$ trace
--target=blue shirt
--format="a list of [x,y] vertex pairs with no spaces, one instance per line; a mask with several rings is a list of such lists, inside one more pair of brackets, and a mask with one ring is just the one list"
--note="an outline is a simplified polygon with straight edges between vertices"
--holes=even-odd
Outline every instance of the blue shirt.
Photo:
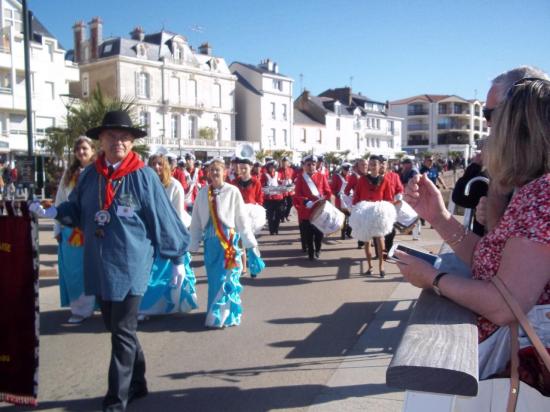
[[[64,225],[80,227],[84,233],[84,283],[86,295],[99,295],[103,300],[121,301],[128,295],[143,295],[146,291],[155,252],[165,259],[171,259],[175,265],[182,263],[189,244],[189,235],[169,200],[159,178],[151,168],[144,167],[125,176],[116,182],[121,186],[117,188],[113,202],[109,208],[110,222],[102,227],[103,237],[96,236],[97,225],[94,219],[96,214],[105,198],[105,178],[97,173],[93,163],[81,173],[77,185],[70,195],[69,200],[58,206],[57,220]],[[122,213],[120,207],[130,208],[131,212]]]

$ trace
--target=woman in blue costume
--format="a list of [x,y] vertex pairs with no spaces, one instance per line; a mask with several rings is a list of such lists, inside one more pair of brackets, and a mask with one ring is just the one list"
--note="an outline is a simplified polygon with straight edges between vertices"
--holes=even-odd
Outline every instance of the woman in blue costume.
[[[70,307],[71,315],[68,320],[69,323],[78,324],[93,314],[95,303],[95,296],[84,295],[83,260],[83,234],[80,229],[63,226],[57,222],[54,226],[54,234],[59,244],[58,251],[58,265],[61,307]],[[70,193],[76,185],[81,171],[94,161],[95,153],[91,139],[85,136],[81,136],[75,142],[73,148],[75,159],[63,175],[56,193],[55,206],[67,201]]]
[[198,251],[201,239],[204,243],[204,258],[208,281],[208,298],[207,313],[205,326],[215,328],[240,325],[242,312],[240,295],[242,288],[239,279],[242,272],[242,252],[239,246],[239,238],[244,248],[256,248],[255,253],[259,254],[256,247],[257,242],[252,231],[249,218],[240,191],[234,186],[224,182],[225,166],[223,159],[215,159],[210,162],[209,171],[210,184],[200,190],[194,205],[190,229],[191,235],[190,252]]
[[[186,252],[184,256],[185,275],[180,284],[174,281],[172,274],[172,262],[157,255],[153,264],[147,290],[141,302],[138,319],[143,321],[147,315],[155,315],[181,312],[186,313],[198,308],[195,284],[196,280],[194,273],[190,265],[191,259],[190,252]],[[162,154],[155,154],[149,158],[148,164],[158,175],[165,189],[168,198],[185,226],[189,227],[191,218],[186,211],[184,202],[185,194],[181,183],[171,176],[170,166],[167,158]]]

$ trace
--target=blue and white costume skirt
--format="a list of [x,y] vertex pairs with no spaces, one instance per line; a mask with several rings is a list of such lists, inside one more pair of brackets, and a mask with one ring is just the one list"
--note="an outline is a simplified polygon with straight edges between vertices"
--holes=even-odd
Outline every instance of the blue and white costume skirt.
[[265,268],[265,264],[261,257],[256,254],[252,248],[248,248],[250,249],[246,249],[247,261],[247,265],[250,270],[250,272],[252,276],[256,276],[260,274],[263,270]]
[[156,257],[153,264],[147,290],[144,295],[138,312],[143,315],[156,315],[176,313],[186,313],[198,308],[195,284],[196,280],[194,273],[190,265],[191,260],[191,256],[188,252],[184,255],[185,277],[180,288],[171,286],[173,265],[170,260],[163,259],[159,256]]
[[83,245],[78,246],[74,246],[69,243],[69,239],[73,232],[73,228],[62,226],[60,233],[60,240],[58,250],[58,266],[61,306],[66,307],[70,306],[72,314],[87,317],[92,315],[95,305],[95,297],[84,295],[84,288],[83,261]]
[[[241,315],[242,311],[240,294],[242,289],[239,279],[242,272],[242,263],[231,269],[224,269],[225,260],[224,251],[216,234],[213,224],[210,220],[205,229],[204,236],[204,258],[208,282],[208,303],[206,320],[205,324],[207,327],[220,328],[239,325],[241,322]],[[238,263],[242,262],[241,257],[242,252],[238,245],[239,237],[236,233],[233,240],[233,246],[236,252],[236,259]],[[228,237],[229,229],[223,225],[224,234]]]

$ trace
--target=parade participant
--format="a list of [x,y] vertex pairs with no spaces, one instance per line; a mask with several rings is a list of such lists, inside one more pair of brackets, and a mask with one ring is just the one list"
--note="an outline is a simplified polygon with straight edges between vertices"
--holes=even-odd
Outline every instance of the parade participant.
[[[358,181],[354,190],[353,203],[354,205],[362,201],[374,202],[383,200],[393,203],[392,189],[388,180],[380,173],[382,160],[379,156],[374,155],[370,157],[368,164],[368,170],[369,174],[363,175]],[[380,252],[384,250],[384,240],[380,237],[373,237],[375,248],[378,252],[379,269],[381,277],[385,277],[383,253]],[[370,241],[365,241],[365,252],[368,264],[368,268],[365,275],[372,275],[372,266],[371,261],[372,257],[370,249]]]
[[[198,308],[195,285],[197,280],[190,265],[191,255],[187,251],[184,256],[185,276],[180,285],[172,284],[172,277],[173,265],[171,261],[156,254],[147,290],[144,295],[140,306],[138,320],[143,320],[149,315],[156,315],[181,312],[186,313]],[[165,190],[169,200],[185,227],[189,227],[192,217],[186,212],[184,199],[185,193],[179,181],[172,177],[168,160],[163,154],[155,154],[149,158],[148,164],[158,175]]]
[[111,334],[112,349],[108,383],[108,391],[103,401],[103,411],[125,411],[127,403],[148,393],[145,375],[145,358],[136,334],[138,309],[149,279],[155,248],[162,257],[173,259],[174,265],[173,279],[175,283],[183,280],[184,270],[182,257],[186,251],[189,235],[170,203],[156,174],[144,165],[132,148],[135,139],[147,135],[144,131],[133,127],[129,115],[123,111],[114,111],[106,113],[101,126],[88,130],[85,134],[93,139],[99,139],[102,152],[93,166],[85,169],[66,203],[44,210],[38,202],[31,205],[30,210],[42,217],[55,217],[61,224],[81,228],[84,233],[84,284],[86,293],[96,295],[106,328]]
[[[54,226],[54,234],[59,244],[58,251],[58,265],[60,294],[62,307],[70,306],[71,312],[68,323],[75,324],[80,323],[93,314],[95,303],[95,296],[84,294],[83,255],[84,251],[83,244],[84,239],[81,229],[77,227],[66,227],[57,222]],[[67,201],[71,192],[76,185],[80,174],[84,169],[94,161],[95,151],[92,140],[85,136],[81,136],[74,142],[73,149],[75,159],[63,175],[56,193],[55,206]]]
[[261,164],[260,162],[255,162],[253,165],[251,173],[251,175],[257,178],[258,179],[260,178]]
[[[357,183],[361,177],[367,174],[367,162],[364,158],[360,158],[356,160],[354,167],[354,172],[350,175],[347,186],[344,191],[345,195],[353,197]],[[362,249],[364,246],[364,242],[358,239],[357,244],[357,249]]]
[[[351,238],[351,228],[349,227],[348,220],[350,213],[349,207],[352,205],[346,204],[346,200],[350,197],[344,198],[346,189],[350,176],[351,164],[346,162],[342,164],[337,172],[333,174],[330,186],[335,199],[335,206],[344,213],[346,217],[342,228],[341,235],[342,241],[346,236]],[[341,202],[343,198],[345,202]]]
[[276,167],[276,161],[273,160],[265,164],[265,172],[261,175],[260,180],[264,193],[264,205],[266,209],[269,231],[271,235],[278,235],[278,233],[283,207],[283,195],[281,189],[283,185],[282,178]]
[[166,156],[169,162],[171,171],[171,175],[177,180],[178,180],[184,189],[185,190],[187,190],[188,186],[183,172],[178,166],[177,157],[175,154],[169,153]]
[[[399,175],[388,167],[388,163],[387,159],[380,155],[381,162],[380,167],[380,175],[382,175],[384,179],[388,181],[389,186],[391,194],[391,202],[398,205],[402,202],[404,189],[400,179]],[[390,250],[393,245],[394,238],[396,234],[395,227],[389,234],[385,235],[384,239],[384,243],[385,247],[384,252],[386,253]]]
[[[204,244],[204,259],[208,281],[208,295],[207,314],[205,323],[206,327],[219,328],[240,325],[242,312],[240,295],[242,288],[239,279],[242,270],[241,257],[242,252],[238,245],[238,240],[242,239],[243,248],[256,248],[257,243],[247,218],[243,199],[237,187],[224,182],[224,176],[225,164],[223,159],[215,158],[210,162],[209,169],[211,184],[203,188],[199,191],[193,211],[190,229],[191,235],[190,251],[195,252],[199,250],[201,239]],[[259,256],[259,251],[255,250],[255,254]]]
[[[284,156],[281,160],[282,163],[279,171],[282,181],[282,183],[288,187],[293,185],[295,177],[294,169],[291,166],[288,157]],[[294,192],[289,190],[283,193],[283,207],[281,215],[281,222],[285,221],[283,220],[289,221],[289,217],[292,206],[292,197],[294,194]]]
[[325,156],[321,155],[317,157],[317,169],[320,173],[324,174],[328,182],[330,179],[330,173],[329,169],[326,165],[324,159],[324,157]]
[[185,161],[185,166],[184,173],[187,185],[187,188],[185,192],[185,203],[186,209],[190,212],[192,212],[193,205],[199,190],[201,186],[202,171],[199,167],[195,167],[195,162],[196,160],[194,155],[190,153],[186,153],[184,157]]
[[[238,178],[231,182],[240,190],[245,205],[258,205],[262,206],[264,201],[264,197],[261,185],[257,178],[253,177],[251,173],[253,162],[248,158],[237,157]],[[243,267],[242,274],[246,274],[248,267],[251,271],[251,277],[255,278],[262,271],[265,266],[261,258],[253,254],[250,249],[246,249],[246,253],[242,253],[242,265]],[[260,211],[263,209],[263,219],[261,226],[265,226],[265,209],[261,208]],[[242,241],[239,241],[239,245],[242,249]],[[249,206],[248,209],[253,206]]]
[[323,173],[319,173],[316,167],[317,161],[317,157],[313,155],[308,155],[303,160],[303,172],[296,180],[295,195],[293,201],[299,217],[303,239],[303,244],[305,244],[309,260],[319,259],[324,234],[310,222],[311,215],[315,206],[322,202],[329,200],[332,194],[326,177]]
[[230,182],[234,180],[238,177],[238,167],[237,158],[238,157],[234,156],[230,159],[230,166],[226,173],[226,179],[229,183]]
[[[503,283],[528,318],[546,348],[550,348],[550,336],[548,332],[548,320],[550,304],[550,161],[550,81],[526,78],[516,82],[505,95],[504,99],[493,111],[491,131],[483,161],[491,180],[491,186],[495,185],[499,193],[515,192],[498,224],[482,238],[466,229],[446,209],[442,196],[430,180],[423,176],[415,176],[407,186],[405,198],[435,229],[461,260],[472,268],[472,278],[466,278],[437,270],[419,259],[403,253],[396,253],[399,267],[406,280],[420,288],[433,289],[439,294],[478,314],[480,380],[503,372],[510,357],[510,350],[504,350],[510,341],[511,328],[517,328],[517,319],[494,285],[495,280]],[[520,328],[520,379],[535,387],[547,396],[550,383],[540,359],[529,357],[528,339]],[[488,363],[488,355],[503,352],[500,358]],[[526,370],[527,361],[533,366]]]

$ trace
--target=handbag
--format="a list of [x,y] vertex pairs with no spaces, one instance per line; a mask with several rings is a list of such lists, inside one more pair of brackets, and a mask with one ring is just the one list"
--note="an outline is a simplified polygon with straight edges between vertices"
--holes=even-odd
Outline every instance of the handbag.
[[[550,397],[546,397],[537,390],[519,379],[519,369],[520,365],[518,323],[523,328],[538,356],[531,359],[540,359],[538,366],[542,368],[546,367],[548,373],[550,370],[550,355],[519,305],[506,286],[496,275],[491,280],[516,318],[517,321],[510,325],[510,378],[492,378],[480,382],[478,396],[471,398],[457,397],[455,401],[454,412],[485,411],[505,411],[509,412],[538,411],[550,411]],[[532,351],[530,346],[527,350]]]

